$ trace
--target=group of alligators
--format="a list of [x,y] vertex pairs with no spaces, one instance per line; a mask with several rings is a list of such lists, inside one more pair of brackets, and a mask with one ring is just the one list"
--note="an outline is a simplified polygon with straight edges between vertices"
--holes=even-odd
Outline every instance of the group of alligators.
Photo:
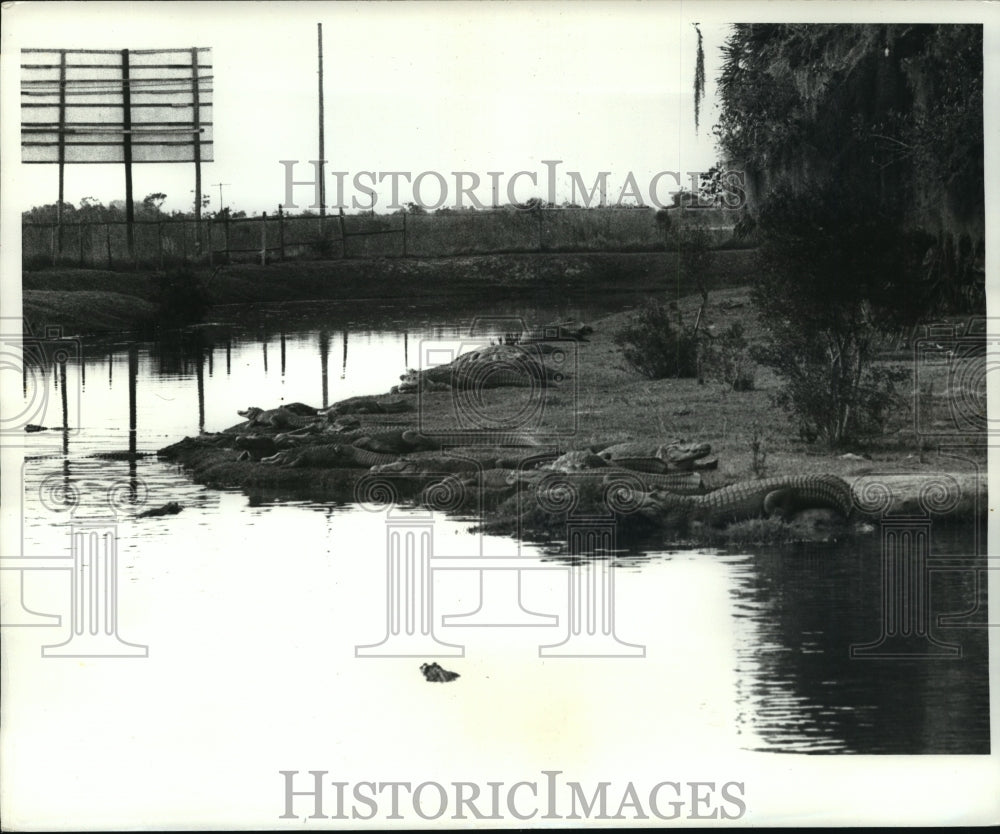
[[[309,473],[329,469],[345,470],[349,483],[363,477],[387,479],[400,487],[400,494],[418,496],[432,486],[446,481],[493,509],[517,495],[520,508],[534,500],[543,507],[555,504],[554,514],[559,512],[560,491],[570,490],[597,495],[614,507],[613,494],[628,495],[617,507],[668,527],[683,528],[694,522],[718,525],[772,515],[788,520],[803,510],[830,509],[846,519],[852,511],[852,491],[846,482],[833,475],[798,475],[746,481],[709,488],[702,474],[718,465],[707,444],[674,442],[652,445],[617,443],[559,454],[521,438],[524,447],[504,446],[450,448],[442,439],[418,433],[415,429],[362,424],[355,419],[330,418],[331,414],[294,429],[287,425],[263,424],[253,419],[270,413],[251,408],[247,423],[205,440],[215,447],[229,448],[248,466],[302,468],[304,483],[310,482]],[[298,403],[275,411],[302,416],[306,410]]]
[[[185,458],[180,450],[193,445],[233,450],[232,458],[255,468],[258,483],[270,469],[302,469],[302,485],[335,472],[343,475],[335,482],[351,487],[364,478],[391,482],[399,494],[419,498],[441,483],[465,495],[464,510],[475,504],[502,514],[522,513],[531,506],[551,515],[569,512],[568,495],[577,511],[600,510],[601,503],[620,516],[632,514],[666,527],[684,528],[693,523],[716,525],[765,517],[791,519],[801,512],[820,510],[846,519],[852,512],[852,490],[844,480],[832,475],[799,475],[728,483],[717,473],[718,462],[707,443],[672,440],[661,442],[610,442],[567,451],[544,444],[530,431],[483,435],[421,430],[415,417],[417,394],[477,385],[549,384],[559,375],[549,360],[558,346],[546,341],[544,331],[531,346],[533,361],[523,361],[524,349],[501,344],[471,352],[440,368],[408,372],[390,395],[352,397],[321,410],[296,402],[265,410],[254,406],[238,413],[246,421],[219,434],[190,439],[161,451],[161,457]],[[578,339],[587,333],[581,329],[569,334]],[[581,495],[591,504],[580,508]]]

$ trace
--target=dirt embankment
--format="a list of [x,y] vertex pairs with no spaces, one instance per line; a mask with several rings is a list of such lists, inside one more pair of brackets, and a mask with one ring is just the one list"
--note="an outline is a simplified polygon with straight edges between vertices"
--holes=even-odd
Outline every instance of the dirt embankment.
[[[681,295],[692,291],[678,276],[677,252],[655,253],[606,253],[495,255],[428,259],[414,258],[319,261],[294,261],[265,265],[236,265],[198,271],[211,304],[379,298],[475,296],[485,301],[535,292],[554,293],[665,290]],[[34,329],[60,324],[66,333],[81,334],[106,330],[133,330],[155,326],[158,316],[159,273],[54,268],[23,273],[24,316]],[[752,250],[719,250],[705,279],[708,287],[717,288],[747,283],[753,271]]]

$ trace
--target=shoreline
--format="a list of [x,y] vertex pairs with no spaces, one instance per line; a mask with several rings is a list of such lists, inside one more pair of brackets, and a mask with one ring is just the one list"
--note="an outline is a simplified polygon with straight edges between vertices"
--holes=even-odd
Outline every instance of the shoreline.
[[[541,294],[620,292],[670,292],[678,297],[694,290],[677,277],[677,252],[644,252],[636,253],[548,253],[420,258],[372,258],[323,261],[288,261],[265,265],[237,265],[196,269],[209,303],[209,317],[215,307],[236,304],[405,297],[430,299],[456,297],[478,298],[487,304],[495,300]],[[22,272],[23,316],[34,332],[43,332],[46,326],[61,325],[66,334],[85,335],[109,331],[154,331],[158,325],[158,278],[171,273],[146,270],[127,272],[66,268]],[[710,290],[745,284],[753,274],[754,249],[715,250],[714,265],[705,278]]]
[[[467,491],[466,499],[450,508],[462,516],[482,507],[487,532],[523,535],[529,540],[547,541],[566,528],[566,515],[551,511],[525,520],[502,481],[532,458],[629,441],[663,442],[673,439],[705,441],[719,461],[717,470],[701,472],[701,495],[737,484],[752,485],[769,479],[834,475],[844,481],[856,510],[847,525],[823,516],[799,524],[752,516],[722,528],[689,523],[652,525],[621,520],[620,529],[635,527],[636,535],[672,545],[786,544],[876,535],[879,516],[928,516],[934,524],[981,524],[988,514],[985,478],[985,447],[971,451],[968,463],[936,453],[898,432],[867,448],[833,450],[796,440],[786,417],[769,404],[776,382],[762,372],[755,391],[733,393],[712,382],[701,385],[694,379],[648,380],[626,366],[612,336],[630,314],[618,313],[593,320],[594,333],[577,344],[577,374],[548,392],[539,447],[512,447],[486,441],[477,445],[453,445],[453,455],[480,461],[483,479],[477,489],[467,474],[439,471],[435,480],[423,474],[411,489],[402,485],[407,475],[399,474],[394,488],[413,501],[436,483]],[[160,452],[161,457],[181,465],[192,479],[212,488],[240,488],[255,501],[282,497],[355,502],[361,485],[371,481],[369,467],[302,463],[301,467],[238,460],[237,436],[260,439],[269,455],[281,448],[270,443],[283,430],[240,422],[220,433],[185,440]],[[432,426],[438,432],[458,426],[455,405],[460,389],[412,393],[386,392],[366,399],[394,405],[393,413],[356,415],[355,433],[323,434],[303,445],[352,444],[360,436]],[[746,287],[715,291],[706,314],[717,329],[734,315],[745,315]],[[524,389],[499,387],[481,391],[481,408],[498,418],[516,413],[525,406]],[[770,420],[763,432],[768,461],[755,469],[750,421]],[[400,453],[412,461],[435,460],[435,452]],[[678,304],[683,315],[697,306],[701,299],[690,297]],[[600,509],[596,495],[583,495],[584,506]],[[560,438],[551,434],[562,426],[574,429]],[[294,461],[301,447],[295,447],[285,457]],[[408,403],[408,412],[394,410],[400,402]],[[280,403],[258,403],[263,407],[279,407]]]
[[[986,517],[985,444],[975,444],[967,464],[936,453],[905,422],[873,443],[835,451],[797,440],[792,422],[769,402],[778,382],[761,368],[753,391],[734,392],[713,381],[701,384],[692,379],[646,379],[626,365],[613,335],[629,319],[627,312],[603,316],[591,322],[595,333],[572,346],[578,366],[567,382],[546,392],[545,420],[573,428],[537,451],[485,446],[459,447],[458,452],[488,461],[512,463],[543,450],[554,454],[624,441],[698,440],[708,443],[719,460],[718,471],[703,474],[703,491],[790,474],[834,475],[846,481],[859,504],[862,496],[874,499],[887,489],[892,497],[888,513],[917,514],[928,508],[935,523],[978,523]],[[261,267],[233,266],[217,271],[208,284],[214,312],[228,305],[353,298],[353,292],[376,298],[405,285],[409,298],[474,297],[486,301],[545,293],[635,292],[676,298],[679,312],[686,320],[697,311],[701,299],[677,281],[675,253],[565,255],[556,254],[436,259],[288,262]],[[184,440],[160,453],[183,467],[193,481],[215,488],[240,488],[254,499],[277,497],[353,500],[355,484],[366,470],[316,467],[292,468],[236,460],[235,438],[241,434],[269,434],[243,422],[216,435]],[[50,322],[62,313],[68,330],[81,321],[151,327],[156,315],[154,273],[108,273],[97,271],[54,270],[25,274],[25,315]],[[749,250],[716,251],[714,268],[705,280],[711,300],[705,310],[705,326],[718,332],[737,319],[754,331],[746,283],[754,260]],[[455,392],[393,395],[411,401],[414,411],[406,415],[359,415],[362,424],[376,431],[454,421]],[[851,529],[793,531],[789,525],[765,519],[763,525],[746,524],[727,538],[724,531],[702,529],[695,538],[703,543],[779,543],[853,534]],[[499,531],[511,531],[512,519],[502,489],[485,496],[480,489],[474,498],[491,509],[488,521]],[[483,392],[484,406],[496,415],[518,412],[518,389],[498,388]],[[765,449],[766,463],[750,450],[756,435]],[[228,436],[226,449],[212,447],[208,439]],[[947,409],[947,398],[940,398],[938,411]],[[545,520],[540,529],[559,529]],[[268,409],[281,403],[256,403]]]

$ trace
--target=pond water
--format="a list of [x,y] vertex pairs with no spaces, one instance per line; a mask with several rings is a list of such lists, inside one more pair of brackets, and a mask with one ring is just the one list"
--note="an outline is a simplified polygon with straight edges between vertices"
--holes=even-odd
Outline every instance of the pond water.
[[[462,339],[476,311],[365,302],[361,311],[346,303],[223,309],[218,322],[153,342],[86,338],[80,355],[46,381],[48,398],[30,421],[75,429],[25,435],[22,554],[33,559],[62,558],[61,570],[23,572],[23,602],[43,628],[5,629],[9,652],[72,643],[69,623],[85,605],[66,568],[75,530],[114,531],[118,540],[116,597],[89,604],[117,617],[111,630],[145,661],[41,662],[48,705],[43,715],[19,708],[34,698],[26,682],[11,681],[9,701],[27,736],[42,723],[66,742],[66,755],[43,763],[56,783],[64,776],[82,798],[91,780],[76,769],[98,725],[103,747],[121,758],[120,788],[153,797],[136,760],[199,750],[193,770],[173,787],[183,793],[221,766],[247,772],[315,766],[389,779],[425,767],[450,772],[456,750],[470,750],[499,773],[551,766],[594,772],[687,753],[989,753],[989,705],[983,566],[968,535],[933,528],[926,580],[930,606],[916,613],[916,632],[875,646],[896,621],[884,606],[882,544],[877,531],[864,546],[821,545],[725,552],[614,547],[614,534],[592,518],[581,524],[610,542],[610,558],[584,558],[566,547],[542,546],[470,532],[470,521],[417,510],[274,500],[194,485],[180,469],[149,456],[129,461],[92,457],[129,448],[146,454],[200,430],[219,431],[239,421],[236,408],[298,400],[319,406],[356,394],[385,392],[416,359],[422,341]],[[609,297],[527,304],[512,302],[500,312],[535,323],[621,310],[635,298]],[[436,658],[462,677],[448,687],[427,686],[417,667]],[[145,498],[147,509],[175,500],[185,507],[179,515],[139,519],[130,498]],[[389,548],[417,547],[391,580]],[[143,704],[171,704],[152,724]],[[117,514],[108,522],[108,490],[117,491]],[[82,682],[69,676],[75,666],[90,669]],[[64,503],[74,487],[79,505]],[[107,695],[107,675],[120,687]]]

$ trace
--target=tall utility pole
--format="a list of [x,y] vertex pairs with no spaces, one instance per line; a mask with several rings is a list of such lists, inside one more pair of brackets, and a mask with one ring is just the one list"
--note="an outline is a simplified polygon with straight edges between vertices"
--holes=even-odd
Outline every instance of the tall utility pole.
[[219,188],[219,212],[221,213],[223,206],[223,186],[227,186],[231,184],[219,182],[221,183],[211,184]]
[[125,169],[126,210],[126,229],[128,250],[130,258],[134,257],[134,215],[132,165],[132,119],[129,50],[124,48],[121,52],[122,74],[123,150],[123,158]]
[[190,53],[192,72],[193,150],[193,156],[195,167],[195,219],[196,237],[198,254],[201,255],[202,241],[201,214],[202,210],[201,151],[201,132],[199,66],[198,48],[191,48]]
[[325,167],[324,144],[324,103],[323,80],[323,51],[322,24],[318,22],[318,99],[319,103],[318,114],[319,154],[320,165],[318,175],[319,173],[320,216],[324,217],[326,212],[325,195]]

